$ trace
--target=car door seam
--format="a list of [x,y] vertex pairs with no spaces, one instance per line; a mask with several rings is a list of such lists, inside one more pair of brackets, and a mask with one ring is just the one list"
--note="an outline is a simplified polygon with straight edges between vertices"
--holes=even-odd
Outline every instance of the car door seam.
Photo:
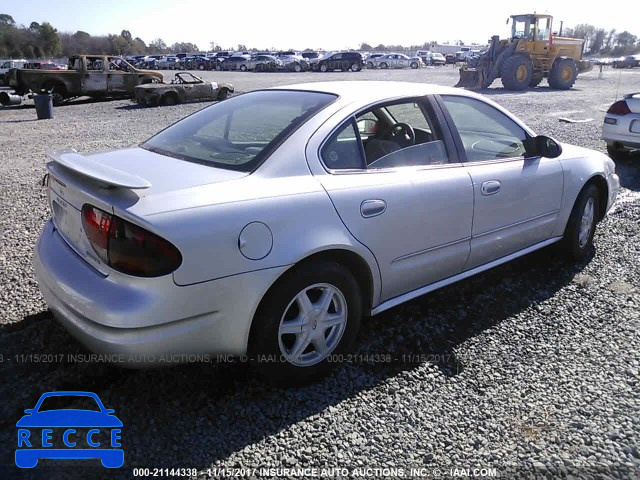
[[560,210],[556,208],[555,210],[519,221],[515,223],[496,228],[489,231],[484,232],[474,235],[472,235],[472,239],[475,239],[501,231],[514,227],[522,225],[532,221],[538,220],[548,216],[557,215]]
[[382,281],[382,271],[380,265],[376,256],[370,248],[365,244],[359,240],[349,228],[345,221],[342,217],[329,192],[326,188],[324,184],[317,179],[314,174],[314,179],[318,182],[323,190],[327,196],[338,218],[346,230],[352,238],[369,252],[376,263],[376,265],[378,272],[378,278],[380,287],[379,290],[379,298],[375,299],[372,299],[372,303],[371,308],[373,309],[375,304],[376,306],[382,297],[383,282]]
[[471,240],[471,236],[470,236],[442,244],[431,247],[411,253],[403,255],[392,260],[392,263],[396,263],[408,259],[424,254],[428,253],[444,248],[456,245],[457,244],[463,243]]

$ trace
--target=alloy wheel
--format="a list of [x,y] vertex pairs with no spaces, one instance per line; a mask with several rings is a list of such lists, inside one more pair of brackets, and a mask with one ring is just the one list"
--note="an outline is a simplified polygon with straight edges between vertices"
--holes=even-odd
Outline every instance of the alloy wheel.
[[346,299],[342,292],[333,285],[325,283],[318,283],[307,287],[296,295],[286,308],[281,318],[278,333],[278,341],[281,353],[288,362],[296,366],[305,367],[319,363],[330,355],[336,348],[340,342],[346,326],[348,316]]

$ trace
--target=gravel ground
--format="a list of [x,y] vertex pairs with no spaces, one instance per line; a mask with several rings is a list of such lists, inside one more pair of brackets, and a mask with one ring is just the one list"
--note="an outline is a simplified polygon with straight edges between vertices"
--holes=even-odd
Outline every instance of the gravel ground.
[[[473,469],[494,469],[499,477],[555,478],[570,475],[580,478],[640,478],[640,340],[638,333],[640,313],[640,157],[617,162],[624,188],[618,205],[597,231],[593,258],[580,265],[566,264],[552,247],[388,311],[365,322],[359,338],[358,360],[344,365],[324,381],[300,389],[280,390],[263,383],[241,364],[195,364],[166,369],[127,372],[101,363],[71,361],[68,354],[87,354],[50,316],[37,289],[30,263],[33,246],[48,214],[45,191],[39,184],[44,172],[44,150],[71,147],[81,152],[132,145],[207,104],[141,109],[127,101],[77,102],[55,109],[55,119],[36,122],[33,107],[0,109],[0,363],[1,379],[0,478],[133,478],[133,467],[197,468],[201,479],[216,476],[215,468],[346,468],[349,475],[394,476],[402,472],[358,469],[400,469],[408,477],[414,467],[424,476],[474,475]],[[96,392],[123,422],[124,468],[112,472],[82,461],[75,467],[53,467],[49,460],[28,473],[14,468],[15,424],[25,408],[31,408],[42,392],[53,390],[86,390]],[[599,136],[605,110],[619,94],[638,90],[639,72],[606,71],[601,79],[595,71],[580,77],[574,89],[564,93],[542,88],[515,94],[496,87],[483,93],[517,114],[535,130],[578,145],[605,150]],[[335,79],[400,79],[452,85],[458,76],[452,68],[340,74],[247,74],[205,71],[204,78],[231,81],[239,92],[286,83]],[[365,361],[367,356],[394,356],[391,362]],[[560,123],[559,117],[594,120],[586,123]],[[42,354],[58,355],[49,362],[37,362]]]

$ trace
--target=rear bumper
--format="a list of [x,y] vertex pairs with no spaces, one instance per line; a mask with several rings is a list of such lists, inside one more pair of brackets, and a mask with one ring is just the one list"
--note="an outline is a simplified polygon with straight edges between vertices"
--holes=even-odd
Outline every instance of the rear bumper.
[[33,263],[39,287],[46,302],[59,322],[77,339],[91,351],[109,356],[110,361],[138,367],[191,360],[193,355],[209,354],[242,355],[246,353],[248,336],[253,316],[262,297],[271,285],[288,267],[281,267],[242,274],[184,287],[176,285],[170,275],[156,279],[136,279],[137,284],[123,281],[117,275],[103,276],[81,258],[68,246],[49,221],[46,225],[36,247]]
[[[605,120],[611,121],[615,120],[616,124],[603,123],[602,138],[609,145],[619,144],[623,147],[633,149],[640,149],[640,119],[640,115],[627,115],[623,116],[619,115],[607,114]],[[639,130],[635,132],[631,130]]]

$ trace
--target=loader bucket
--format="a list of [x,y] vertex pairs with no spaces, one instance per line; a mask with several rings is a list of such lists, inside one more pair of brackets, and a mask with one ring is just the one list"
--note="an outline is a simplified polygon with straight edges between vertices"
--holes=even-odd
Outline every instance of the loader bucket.
[[460,77],[458,83],[454,86],[457,87],[464,88],[472,90],[477,90],[482,89],[483,85],[483,70],[464,68],[460,68]]

